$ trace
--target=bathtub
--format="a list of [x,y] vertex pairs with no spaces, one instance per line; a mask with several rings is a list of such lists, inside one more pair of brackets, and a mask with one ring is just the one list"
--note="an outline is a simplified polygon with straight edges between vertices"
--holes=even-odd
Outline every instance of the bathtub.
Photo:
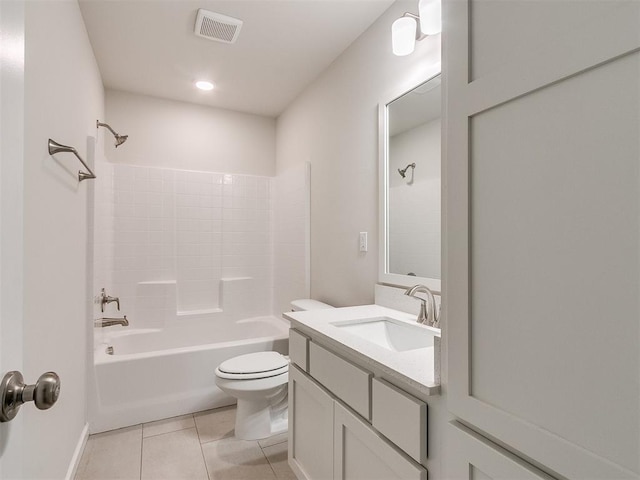
[[224,394],[215,384],[215,369],[221,362],[235,356],[258,351],[277,351],[283,354],[288,354],[288,321],[269,316],[238,320],[212,321],[206,318],[181,320],[160,329],[129,329],[125,327],[110,327],[114,332],[98,332],[103,335],[94,346],[95,385],[90,414],[91,433],[95,433],[170,417],[233,404],[235,399]]

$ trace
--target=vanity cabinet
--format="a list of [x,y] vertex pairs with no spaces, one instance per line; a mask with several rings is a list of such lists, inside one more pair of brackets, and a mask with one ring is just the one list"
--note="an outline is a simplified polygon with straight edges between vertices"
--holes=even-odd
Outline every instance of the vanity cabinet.
[[[291,334],[296,346],[289,372],[289,463],[299,480],[401,479],[414,480],[427,480],[427,471],[422,464],[427,457],[427,404],[387,382],[376,378],[364,368],[345,359],[293,329]],[[305,364],[308,374],[298,365],[297,360]],[[400,434],[405,427],[407,435]]]

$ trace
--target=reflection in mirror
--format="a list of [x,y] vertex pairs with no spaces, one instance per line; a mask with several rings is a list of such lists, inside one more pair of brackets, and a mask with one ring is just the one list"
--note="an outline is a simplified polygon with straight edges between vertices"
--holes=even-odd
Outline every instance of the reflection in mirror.
[[385,207],[387,231],[385,235],[386,241],[386,273],[399,276],[406,276],[404,284],[420,283],[424,279],[434,280],[431,284],[439,286],[441,271],[441,97],[440,76],[436,76],[387,104],[386,147],[386,178]]

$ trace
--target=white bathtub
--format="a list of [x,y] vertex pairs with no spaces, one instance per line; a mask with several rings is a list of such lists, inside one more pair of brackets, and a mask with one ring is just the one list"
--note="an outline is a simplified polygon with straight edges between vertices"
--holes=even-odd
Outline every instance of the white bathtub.
[[[115,333],[104,333],[100,342],[96,344],[94,358],[96,382],[91,414],[91,432],[93,433],[232,404],[236,401],[215,386],[215,369],[222,361],[241,354],[271,350],[288,354],[288,322],[275,317],[257,317],[243,320],[210,321],[212,319],[181,320],[161,330],[147,330],[110,327]],[[113,347],[112,355],[106,353],[107,347]]]

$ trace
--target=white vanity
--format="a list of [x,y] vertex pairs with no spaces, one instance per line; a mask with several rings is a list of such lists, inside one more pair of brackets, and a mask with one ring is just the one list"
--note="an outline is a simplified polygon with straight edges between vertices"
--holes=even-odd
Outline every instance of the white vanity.
[[440,330],[417,324],[414,315],[376,305],[366,305],[336,309],[288,313],[284,316],[291,321],[290,341],[289,420],[289,463],[299,479],[319,480],[352,478],[427,479],[428,437],[428,398],[439,395]]

